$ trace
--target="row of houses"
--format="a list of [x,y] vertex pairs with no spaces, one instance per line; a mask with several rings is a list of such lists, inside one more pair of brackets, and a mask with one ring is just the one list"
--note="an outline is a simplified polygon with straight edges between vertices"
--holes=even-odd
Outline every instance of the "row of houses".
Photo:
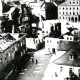
[[27,5],[32,8],[32,13],[38,16],[40,15],[44,17],[44,19],[50,20],[48,19],[54,19],[65,20],[73,22],[79,22],[80,20],[80,15],[79,17],[80,14],[79,7],[80,9],[79,5],[80,7],[79,3],[80,4],[79,0],[65,0],[61,2],[61,3],[57,5],[57,1],[58,2],[60,1],[51,0],[47,0],[49,1],[42,1],[35,3],[36,2],[31,2]]
[[5,69],[8,64],[10,64],[14,59],[15,61],[15,57],[19,57],[20,58],[26,54],[26,35],[24,34],[1,34],[0,37],[0,73],[1,75],[1,71]]

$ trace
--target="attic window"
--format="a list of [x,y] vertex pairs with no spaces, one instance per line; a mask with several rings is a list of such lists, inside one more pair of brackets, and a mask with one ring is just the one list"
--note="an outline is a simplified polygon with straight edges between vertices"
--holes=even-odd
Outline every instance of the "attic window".
[[69,54],[69,58],[70,60],[74,60],[74,55],[73,54]]

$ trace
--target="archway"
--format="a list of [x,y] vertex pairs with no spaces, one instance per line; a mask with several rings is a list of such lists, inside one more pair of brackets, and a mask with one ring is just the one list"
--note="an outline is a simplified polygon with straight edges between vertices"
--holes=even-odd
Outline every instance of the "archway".
[[78,20],[76,16],[75,18],[75,22],[79,21]]
[[70,22],[70,17],[68,18],[69,20]]
[[73,18],[72,16],[71,21],[74,22],[74,17]]

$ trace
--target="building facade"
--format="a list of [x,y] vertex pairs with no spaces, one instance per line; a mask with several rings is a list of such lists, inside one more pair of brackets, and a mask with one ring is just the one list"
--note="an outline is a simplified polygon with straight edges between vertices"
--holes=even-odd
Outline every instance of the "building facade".
[[80,20],[80,1],[78,0],[68,0],[64,2],[58,6],[58,19],[61,20],[65,20],[73,22],[79,22]]
[[[6,68],[8,64],[10,64],[14,59],[15,61],[15,57],[17,57],[21,59],[26,53],[26,35],[24,34],[6,34],[8,35],[4,35],[0,40],[0,45],[1,43],[0,48],[0,71],[1,71]],[[15,37],[16,35],[16,39]]]

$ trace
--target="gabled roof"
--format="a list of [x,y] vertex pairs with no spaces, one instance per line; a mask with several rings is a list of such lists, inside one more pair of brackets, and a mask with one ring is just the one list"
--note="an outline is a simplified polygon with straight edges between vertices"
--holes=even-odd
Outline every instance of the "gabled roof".
[[[80,67],[80,46],[78,42],[76,42],[76,44],[72,46],[69,50],[60,57],[53,62],[54,63],[60,65],[66,65],[71,66]],[[72,54],[74,55],[74,59],[72,60],[69,59],[69,55]]]

